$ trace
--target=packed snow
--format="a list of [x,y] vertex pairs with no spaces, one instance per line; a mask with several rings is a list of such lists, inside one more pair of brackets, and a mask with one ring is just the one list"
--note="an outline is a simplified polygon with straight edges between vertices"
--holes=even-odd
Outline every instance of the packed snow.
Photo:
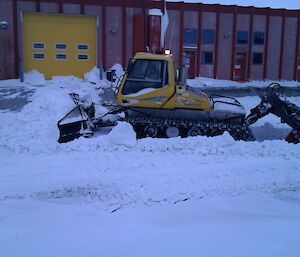
[[44,85],[45,83],[45,79],[44,75],[35,70],[31,70],[33,71],[24,74],[24,82],[25,82],[31,85]]
[[100,69],[96,67],[95,66],[92,70],[84,74],[84,77],[85,81],[86,81],[97,84],[101,83],[100,76]]
[[[59,144],[57,122],[75,106],[69,94],[75,92],[83,99],[100,104],[111,83],[107,81],[92,81],[87,77],[83,80],[73,77],[55,77],[52,81],[22,83],[17,80],[0,81],[0,99],[11,98],[6,89],[16,87],[31,90],[25,105],[18,110],[0,109],[1,124],[0,129],[0,240],[1,256],[9,257],[30,256],[48,257],[59,256],[106,256],[126,256],[130,257],[151,256],[198,256],[299,257],[300,195],[300,146],[286,143],[283,139],[291,130],[288,126],[280,123],[280,118],[270,115],[260,120],[252,127],[260,141],[252,142],[235,142],[228,133],[214,138],[205,137],[137,140],[132,125],[121,121],[116,127],[99,132],[92,138],[81,138],[65,144]],[[259,103],[259,97],[240,97],[240,101],[248,111]],[[300,106],[300,97],[287,98]],[[100,115],[106,112],[105,106],[97,105]]]

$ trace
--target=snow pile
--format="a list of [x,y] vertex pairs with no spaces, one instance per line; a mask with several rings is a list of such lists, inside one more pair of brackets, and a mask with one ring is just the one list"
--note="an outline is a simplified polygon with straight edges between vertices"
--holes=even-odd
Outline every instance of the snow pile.
[[84,74],[84,77],[85,81],[97,84],[101,83],[100,76],[100,69],[96,67],[94,67],[91,71]]
[[279,83],[282,85],[280,86],[289,87],[300,87],[300,83],[295,81],[273,81],[269,80],[261,81],[239,82],[227,80],[223,80],[210,78],[202,77],[196,77],[198,78],[188,80],[187,83],[190,87],[201,88],[244,88],[251,87],[264,88],[268,87],[271,83]]
[[24,73],[24,82],[25,82],[32,85],[44,85],[46,81],[44,75],[36,70],[33,70],[27,73]]
[[161,10],[159,9],[150,9],[148,13],[149,17],[150,15],[153,16],[151,15],[156,16],[163,16],[163,14]]
[[[102,91],[101,87],[106,85],[107,81],[101,81],[101,84],[95,85],[74,77],[70,76],[68,77],[54,77],[52,81],[47,81],[43,87],[35,87],[35,92],[30,101],[20,112],[8,112],[1,114],[1,121],[6,125],[0,127],[1,140],[0,141],[0,150],[18,153],[27,153],[36,155],[41,154],[49,154],[71,152],[90,152],[99,151],[112,152],[116,150],[121,151],[144,152],[156,152],[163,153],[167,152],[187,154],[197,154],[203,156],[218,154],[226,156],[227,154],[240,155],[242,151],[245,156],[262,155],[266,154],[264,146],[266,142],[261,143],[257,142],[252,143],[234,142],[230,135],[227,133],[219,137],[211,138],[201,137],[181,139],[182,138],[168,139],[152,139],[150,138],[136,141],[136,136],[130,125],[125,123],[121,123],[107,136],[100,131],[101,137],[97,132],[95,137],[90,139],[82,138],[66,144],[58,144],[59,132],[57,126],[57,122],[67,114],[75,105],[69,95],[71,93],[78,93],[81,100],[86,100],[87,103],[96,102],[96,114],[98,118],[109,112],[106,108],[100,105],[101,99],[99,95]],[[269,115],[255,123],[255,134],[262,140],[275,138],[282,139],[289,133],[290,129],[287,125],[281,124],[279,118]],[[284,142],[278,141],[270,143],[274,146],[273,154],[277,156],[282,156],[285,151],[293,151],[293,147]],[[260,102],[259,97],[243,97],[238,100],[245,106],[248,111]],[[102,119],[114,121],[119,118],[114,115],[110,115]],[[300,97],[288,98],[298,105],[300,105]],[[269,138],[264,137],[265,131],[269,131],[273,125],[272,131]],[[22,83],[31,89],[33,86]],[[277,133],[281,137],[274,137]],[[2,87],[5,83],[0,83]],[[8,84],[13,83],[7,81]],[[264,125],[268,123],[272,125]]]
[[136,134],[131,124],[130,124],[126,122],[118,122],[117,126],[115,126],[109,134],[108,136],[111,143],[117,145],[121,145],[129,147],[134,147],[136,144]]
[[115,64],[109,69],[114,70],[116,71],[116,75],[119,79],[122,75],[123,77],[124,71],[122,65],[118,64]]
[[0,126],[0,132],[1,136],[0,145],[0,150],[4,149],[19,153],[29,153],[36,154],[54,152],[59,145],[57,142],[59,135],[59,131],[57,127],[57,122],[67,114],[75,105],[69,94],[75,92],[80,95],[80,99],[92,101],[98,103],[102,100],[98,94],[96,86],[74,77],[54,77],[52,81],[47,81],[43,87],[36,87],[34,95],[30,98],[31,102],[24,106],[20,112],[13,112],[1,113],[1,120],[5,126]]

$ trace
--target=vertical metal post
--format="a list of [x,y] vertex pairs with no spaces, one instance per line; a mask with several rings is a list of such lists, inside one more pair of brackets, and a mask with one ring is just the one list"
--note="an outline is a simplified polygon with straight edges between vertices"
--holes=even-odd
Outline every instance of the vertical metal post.
[[285,29],[286,19],[285,15],[286,17],[285,11],[283,11],[282,16],[282,21],[281,36],[281,40],[280,57],[279,74],[279,79],[281,80],[283,76],[283,61],[284,53],[284,49]]
[[179,49],[179,65],[182,66],[183,64],[183,40],[184,24],[184,2],[181,2],[180,9],[180,32]]
[[127,40],[126,33],[127,15],[126,0],[123,0],[122,5],[122,65],[124,69],[126,66],[126,53],[127,51],[126,38]]
[[265,32],[265,40],[264,45],[265,43],[264,56],[264,70],[263,75],[264,79],[267,79],[267,73],[268,61],[269,45],[269,41],[270,25],[270,17],[269,8],[267,11],[267,18]]
[[215,45],[214,64],[214,76],[215,80],[217,78],[218,64],[218,58],[219,42],[219,35],[220,19],[220,14],[219,7],[217,8],[216,19],[216,36]]
[[198,34],[197,51],[197,63],[196,67],[197,71],[197,76],[201,76],[200,67],[201,69],[201,55],[202,37],[202,3],[199,3],[198,20]]
[[83,15],[84,15],[84,11],[85,5],[84,4],[84,0],[80,0],[80,14]]
[[102,59],[104,71],[107,67],[106,66],[106,7],[104,1],[102,0]]
[[40,3],[41,5],[40,1],[42,0],[36,0],[36,12],[40,12]]
[[13,0],[13,17],[14,21],[13,25],[14,39],[14,57],[15,71],[15,75],[17,79],[19,76],[19,49],[18,42],[19,44],[18,37],[18,17],[17,4],[17,0]]
[[250,20],[250,30],[249,47],[248,63],[247,72],[247,77],[250,81],[251,71],[251,62],[252,56],[253,40],[253,24],[254,20],[253,15],[254,17],[253,12],[253,7],[251,7]]
[[233,16],[234,14],[233,23],[233,28],[232,45],[232,49],[231,66],[231,80],[234,80],[234,70],[235,62],[236,40],[237,21],[237,10],[235,6],[234,8],[234,12]]
[[294,76],[294,80],[297,81],[298,81],[298,75],[297,77],[298,69],[298,64],[299,48],[299,44],[300,28],[300,11],[298,11],[297,24],[297,36],[296,41],[295,58],[295,63]]

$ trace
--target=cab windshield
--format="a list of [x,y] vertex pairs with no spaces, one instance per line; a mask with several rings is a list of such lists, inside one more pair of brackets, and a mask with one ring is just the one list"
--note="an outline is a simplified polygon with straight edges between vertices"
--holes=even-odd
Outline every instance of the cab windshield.
[[129,66],[127,78],[124,86],[122,92],[125,95],[136,93],[146,88],[152,88],[157,89],[162,87],[168,84],[168,69],[166,61],[156,60],[142,60],[138,59],[140,60],[136,60]]

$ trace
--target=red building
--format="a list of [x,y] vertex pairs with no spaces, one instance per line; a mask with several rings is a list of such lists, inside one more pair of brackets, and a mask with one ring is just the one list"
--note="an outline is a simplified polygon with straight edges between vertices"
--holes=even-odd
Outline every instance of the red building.
[[[258,80],[265,79],[300,80],[300,56],[299,47],[300,11],[293,10],[262,8],[201,4],[201,3],[167,2],[167,9],[169,20],[166,38],[166,48],[171,48],[177,66],[183,63],[189,63],[189,77],[201,76],[232,80]],[[28,0],[0,0],[0,79],[15,78],[19,76],[20,68],[24,62],[22,23],[22,14],[27,13],[47,13],[63,15],[84,15],[97,17],[97,66],[103,65],[106,70],[117,62],[125,66],[130,58],[137,52],[145,49],[155,41],[160,32],[155,29],[155,24],[148,15],[149,9],[158,8],[164,12],[164,1],[149,0]]]

